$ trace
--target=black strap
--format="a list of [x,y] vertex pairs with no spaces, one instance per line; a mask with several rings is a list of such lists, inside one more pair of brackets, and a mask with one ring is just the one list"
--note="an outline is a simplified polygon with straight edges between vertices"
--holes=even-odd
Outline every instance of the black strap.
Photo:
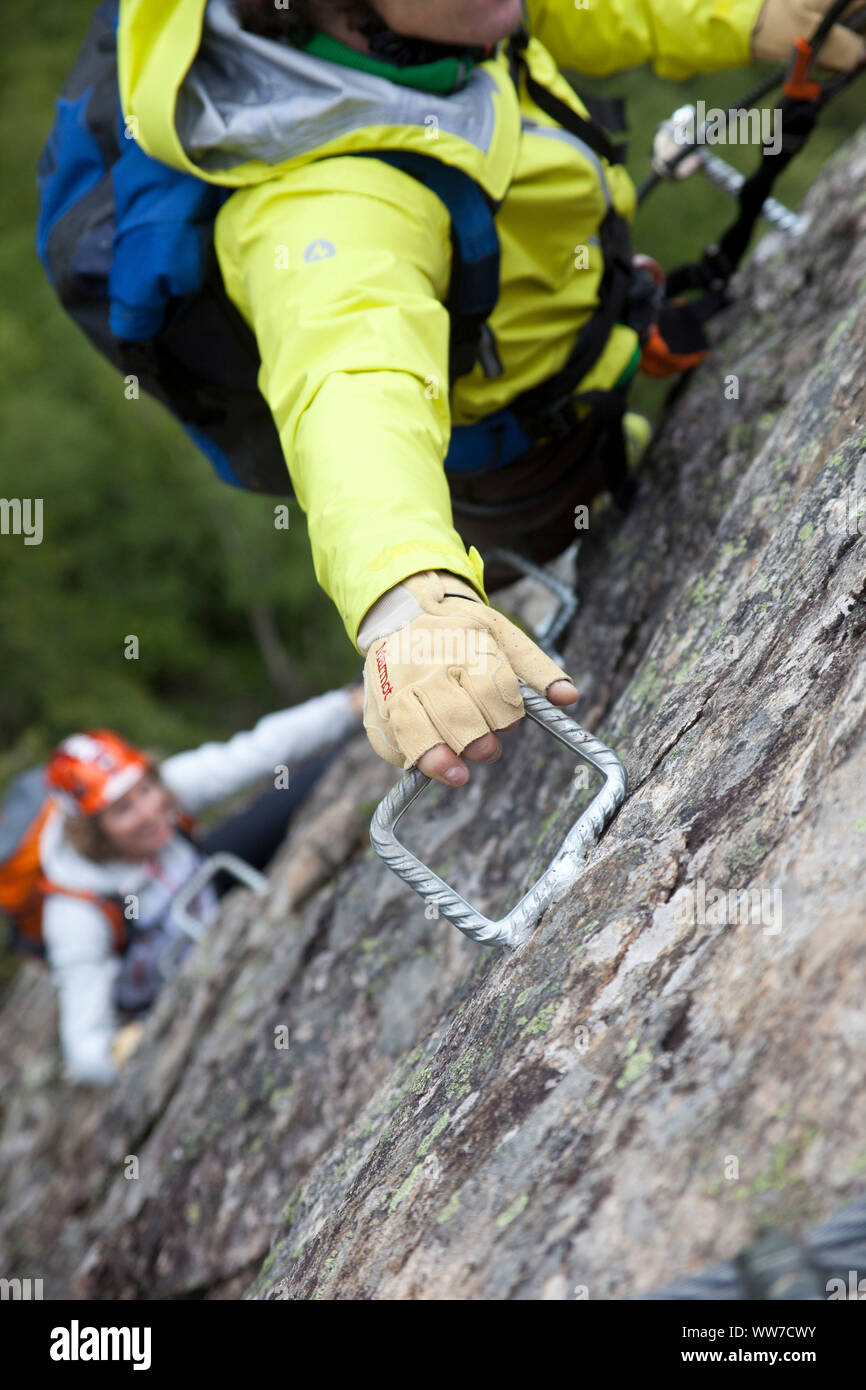
[[709,247],[698,262],[683,265],[671,271],[667,278],[666,293],[671,297],[692,289],[703,289],[709,292],[691,306],[703,323],[728,303],[727,286],[744,256],[765,203],[777,179],[804,145],[815,127],[823,102],[792,102],[785,97],[781,102],[782,122],[782,143],[778,152],[766,151],[756,171],[744,183],[739,194],[739,212],[718,245]]
[[773,1229],[761,1230],[751,1245],[738,1253],[733,1260],[749,1300],[787,1301],[826,1300],[826,1280],[823,1271],[816,1265],[805,1246],[794,1237]]
[[[709,247],[698,262],[679,266],[667,278],[667,293],[672,296],[691,289],[705,289],[710,291],[691,306],[701,320],[705,321],[728,303],[727,285],[744,256],[766,201],[779,177],[805,145],[816,125],[820,114],[829,101],[866,72],[863,66],[828,80],[812,98],[786,93],[780,102],[782,141],[779,151],[765,150],[758,168],[742,185],[738,196],[739,212],[717,245]],[[819,51],[831,27],[846,8],[842,0],[836,0],[809,41],[814,54]],[[783,72],[740,100],[739,107],[752,107],[785,77]],[[640,201],[657,180],[650,178],[641,190]]]
[[[582,104],[586,107],[593,122],[608,131],[618,134],[626,134],[628,127],[625,99],[618,97],[602,97],[581,92],[579,94]],[[625,144],[620,147],[625,150]]]
[[815,127],[821,107],[819,102],[792,102],[782,99],[782,145],[777,153],[765,151],[758,169],[742,186],[739,196],[739,214],[723,236],[719,245],[719,252],[724,264],[736,269],[745,253],[764,204],[776,181],[795,155],[802,149]]
[[573,400],[591,407],[602,423],[602,439],[599,447],[604,450],[606,479],[615,502],[623,509],[627,506],[634,492],[634,479],[629,469],[624,426],[624,417],[627,400],[626,388],[608,390],[594,390],[577,394]]
[[[595,121],[581,116],[566,103],[540,84],[532,75],[523,52],[528,37],[523,30],[512,41],[509,51],[510,62],[514,53],[514,59],[523,73],[528,94],[535,104],[568,132],[578,137],[600,157],[605,159],[612,165],[625,163],[626,151],[624,145],[615,145]],[[620,103],[618,113],[616,101],[608,105],[600,101],[596,103],[598,109],[604,108],[619,124],[613,128],[624,129],[624,106]],[[590,105],[581,98],[588,110]]]
[[451,280],[446,305],[450,322],[449,374],[451,386],[460,377],[470,373],[479,359],[489,318],[499,298],[501,251],[494,217],[500,206],[475,179],[460,169],[430,156],[411,151],[359,151],[359,157],[374,158],[390,164],[413,177],[436,194],[449,210],[452,248]]
[[574,393],[601,356],[614,327],[624,316],[633,274],[630,230],[624,218],[611,207],[600,229],[604,267],[600,291],[600,307],[579,332],[566,364],[560,372],[518,397],[512,407],[527,432],[536,436],[563,436],[575,428]]

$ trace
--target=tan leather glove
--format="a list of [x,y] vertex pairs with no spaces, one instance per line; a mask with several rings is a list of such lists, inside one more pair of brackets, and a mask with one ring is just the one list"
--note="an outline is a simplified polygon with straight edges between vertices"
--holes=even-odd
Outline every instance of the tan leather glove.
[[[753,31],[752,52],[758,61],[786,62],[796,38],[810,38],[831,6],[832,0],[765,0]],[[821,66],[851,72],[866,56],[866,44],[855,32],[838,23],[833,28],[817,59]],[[862,8],[863,0],[858,0],[844,12],[844,19]]]
[[[429,570],[409,577],[398,587],[403,616],[418,614],[396,630],[376,636],[367,650],[364,674],[366,696],[364,724],[373,749],[389,763],[408,770],[427,751],[443,741],[457,754],[481,735],[510,726],[525,713],[517,677],[542,694],[553,681],[571,678],[509,619],[483,602],[469,584],[449,572]],[[375,606],[359,631],[359,647],[366,648],[365,633]]]
[[117,1068],[122,1068],[136,1050],[144,1031],[144,1026],[142,1022],[135,1021],[121,1027],[115,1035],[110,1047],[111,1056]]

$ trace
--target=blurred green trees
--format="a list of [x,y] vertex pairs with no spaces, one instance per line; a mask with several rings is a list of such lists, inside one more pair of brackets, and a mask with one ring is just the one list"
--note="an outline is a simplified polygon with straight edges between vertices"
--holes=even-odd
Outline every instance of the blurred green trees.
[[[268,712],[354,678],[361,664],[332,605],[316,584],[302,512],[292,503],[290,530],[274,528],[274,501],[226,487],[162,407],[147,398],[125,400],[123,379],[99,356],[59,307],[35,253],[36,165],[53,117],[53,104],[96,7],[88,0],[46,0],[23,16],[5,9],[0,23],[2,82],[0,121],[5,186],[0,215],[0,402],[3,497],[43,497],[44,541],[27,547],[21,537],[0,535],[0,781],[47,753],[56,740],[77,727],[114,726],[133,739],[170,751],[234,732]],[[125,638],[139,637],[139,659],[125,659]]]

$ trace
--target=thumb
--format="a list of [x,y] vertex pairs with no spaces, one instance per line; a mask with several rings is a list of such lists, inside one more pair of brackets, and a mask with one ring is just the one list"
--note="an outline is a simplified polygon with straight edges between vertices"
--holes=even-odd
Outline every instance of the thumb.
[[552,683],[545,694],[552,704],[563,705],[572,703],[578,698],[579,692],[572,682],[566,679],[561,679]]
[[831,30],[827,40],[816,57],[817,64],[823,67],[846,72],[853,72],[866,58],[866,44],[858,34],[842,25],[835,25]]

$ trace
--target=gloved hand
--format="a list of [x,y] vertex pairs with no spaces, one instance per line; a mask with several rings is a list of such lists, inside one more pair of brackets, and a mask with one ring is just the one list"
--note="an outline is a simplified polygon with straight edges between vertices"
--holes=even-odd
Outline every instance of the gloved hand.
[[[495,761],[502,750],[492,731],[512,729],[525,712],[517,677],[558,705],[572,703],[578,696],[567,674],[509,619],[483,602],[469,584],[447,571],[428,570],[407,578],[369,611],[359,633],[359,645],[365,652],[365,727],[374,750],[391,764],[405,769],[417,764],[421,771],[448,786],[468,781],[468,770],[457,755],[463,753],[474,761]],[[382,603],[391,620],[382,619]]]
[[[757,60],[784,63],[790,55],[795,39],[811,37],[830,7],[833,0],[765,0],[753,31],[752,42],[753,55]],[[866,46],[863,39],[842,24],[836,24],[816,59],[821,66],[842,71],[851,71],[866,59]],[[843,13],[843,19],[862,8],[863,0],[857,0]]]
[[144,1031],[144,1026],[142,1022],[135,1021],[121,1027],[115,1035],[110,1048],[111,1056],[116,1066],[121,1069],[132,1055],[139,1043]]
[[647,376],[658,379],[693,370],[707,357],[710,349],[702,324],[688,302],[680,298],[662,303],[650,331],[641,342],[641,369]]

